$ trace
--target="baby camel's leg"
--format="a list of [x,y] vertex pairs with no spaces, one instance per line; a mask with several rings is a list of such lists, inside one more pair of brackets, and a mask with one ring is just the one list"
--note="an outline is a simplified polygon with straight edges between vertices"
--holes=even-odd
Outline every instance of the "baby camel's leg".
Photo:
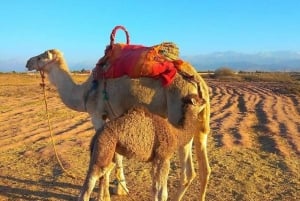
[[168,159],[154,159],[153,163],[152,174],[152,184],[154,199],[156,201],[166,201],[168,197],[167,184],[168,177],[170,165],[170,160]]
[[[103,195],[109,196],[109,184],[105,185],[107,183],[109,183],[109,178],[108,180],[109,173],[114,166],[112,162],[114,152],[115,152],[116,143],[116,139],[112,138],[111,134],[105,130],[103,131],[99,130],[96,134],[92,141],[91,146],[93,147],[87,175],[81,192],[78,201],[89,201],[90,194],[92,192],[96,182],[96,180],[104,176],[105,176],[104,181],[106,182],[100,182],[100,184],[103,183],[104,185],[102,189]],[[100,192],[99,194],[98,200],[103,200]],[[108,176],[104,175],[108,172]],[[104,189],[104,187],[107,188],[108,189]],[[107,199],[110,200],[110,198]]]
[[[123,156],[119,155],[120,154],[115,153],[114,160],[115,165],[116,163],[116,178],[118,178],[118,181],[116,182],[117,186],[113,189],[112,188],[112,193],[116,194],[117,195],[126,195],[130,192],[129,191],[127,188],[124,174],[123,165],[123,161],[122,163]],[[92,122],[94,126],[96,131],[102,129],[105,123],[105,122],[102,118],[102,114],[97,112],[91,115],[92,119]],[[99,109],[100,111],[105,109]]]
[[90,196],[94,188],[96,182],[99,177],[100,179],[99,184],[100,190],[99,188],[99,193],[98,200],[105,201],[103,200],[108,201],[110,200],[109,189],[109,177],[110,173],[114,166],[113,162],[106,167],[102,168],[101,168],[94,164],[89,167],[88,173],[84,183],[83,187],[79,196],[78,201],[89,201]]
[[99,177],[104,174],[98,167],[94,165],[95,166],[90,166],[85,181],[78,199],[78,201],[89,201],[90,196],[94,188],[96,182]]
[[97,200],[100,201],[110,201],[109,185],[110,179],[110,174],[115,165],[113,164],[115,163],[111,163],[107,168],[107,169],[104,175],[99,180],[99,189],[98,196]]
[[192,156],[192,144],[193,140],[190,141],[190,142],[183,147],[180,147],[179,150],[179,156],[181,168],[181,174],[179,190],[178,191],[175,200],[176,200],[180,201],[184,195],[186,191],[190,185],[193,179],[195,178],[196,174],[194,168]]

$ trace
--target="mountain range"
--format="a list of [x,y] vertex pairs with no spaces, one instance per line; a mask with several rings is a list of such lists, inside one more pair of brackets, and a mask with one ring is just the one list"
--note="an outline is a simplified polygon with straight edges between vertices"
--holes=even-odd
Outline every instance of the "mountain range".
[[214,70],[221,67],[228,67],[235,70],[240,71],[282,71],[291,72],[293,71],[300,72],[300,52],[288,51],[261,52],[257,53],[249,54],[230,51],[225,52],[216,52],[209,54],[202,54],[191,56],[184,56],[183,58],[193,64],[199,71],[206,70]]
[[[208,54],[201,54],[185,56],[181,58],[191,63],[196,67],[198,71],[204,71],[213,70],[217,69],[221,67],[227,67],[237,71],[271,71],[294,72],[300,72],[300,52],[290,51],[273,51],[254,53],[243,53],[231,51],[226,52],[216,52]],[[6,60],[0,57],[0,72],[21,71],[26,71],[25,67],[26,61],[15,59]],[[71,70],[91,69],[95,66],[96,60],[94,61],[86,61],[74,62],[70,61],[69,66]]]

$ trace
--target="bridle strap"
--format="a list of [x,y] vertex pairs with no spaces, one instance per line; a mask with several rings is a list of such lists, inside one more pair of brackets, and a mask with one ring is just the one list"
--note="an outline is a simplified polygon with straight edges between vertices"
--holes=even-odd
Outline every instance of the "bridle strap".
[[44,68],[49,65],[57,61],[57,58],[55,58],[45,64],[41,66],[40,66],[38,61],[37,63],[38,71],[41,71],[39,72],[44,71]]

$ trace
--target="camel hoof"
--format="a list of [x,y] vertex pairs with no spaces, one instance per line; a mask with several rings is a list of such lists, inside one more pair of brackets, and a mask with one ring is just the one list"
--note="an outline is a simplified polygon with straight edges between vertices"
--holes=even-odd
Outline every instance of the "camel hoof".
[[111,186],[110,192],[115,195],[128,195],[129,191],[126,186],[126,182],[122,181],[122,182],[117,181],[119,180],[114,180],[113,182],[113,186]]

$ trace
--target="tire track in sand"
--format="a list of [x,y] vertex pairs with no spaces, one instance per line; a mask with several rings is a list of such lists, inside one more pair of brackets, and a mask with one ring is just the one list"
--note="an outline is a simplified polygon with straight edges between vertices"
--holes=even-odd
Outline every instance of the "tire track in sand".
[[[44,101],[41,91],[37,91],[34,93],[25,93],[22,90],[22,96],[21,98],[19,92],[21,87],[17,86],[15,87],[11,87],[8,94],[5,89],[1,88],[0,90],[0,94],[4,94],[7,96],[0,96],[0,102],[3,103],[0,109],[1,116],[0,119],[0,141],[1,151],[4,151],[22,146],[29,147],[37,143],[50,142],[50,135],[48,127]],[[51,124],[53,130],[54,140],[64,144],[68,139],[75,138],[76,143],[88,144],[91,136],[94,132],[91,125],[90,120],[88,115],[84,113],[78,113],[67,108],[63,105],[55,90],[49,89],[47,91],[47,100]],[[9,95],[9,101],[5,100]],[[27,89],[31,92],[36,90]],[[89,136],[88,140],[86,136]]]
[[219,147],[224,146],[230,148],[237,146],[243,146],[247,147],[251,146],[251,140],[248,133],[245,133],[241,126],[244,125],[244,127],[251,117],[247,113],[248,109],[246,105],[246,98],[250,98],[243,92],[243,87],[237,86],[232,86],[229,84],[222,84],[218,85],[212,85],[212,91],[217,91],[222,92],[216,96],[212,95],[212,113],[212,124],[211,122],[215,144]]
[[223,83],[213,82],[208,84],[211,88],[211,124],[212,134],[216,147],[224,147],[228,148],[241,147],[248,147],[255,146],[260,147],[261,150],[273,153],[286,155],[287,156],[291,153],[299,154],[300,138],[299,134],[300,120],[299,109],[297,104],[299,98],[292,95],[289,96],[275,93],[272,84],[258,83],[231,83],[227,82]]

